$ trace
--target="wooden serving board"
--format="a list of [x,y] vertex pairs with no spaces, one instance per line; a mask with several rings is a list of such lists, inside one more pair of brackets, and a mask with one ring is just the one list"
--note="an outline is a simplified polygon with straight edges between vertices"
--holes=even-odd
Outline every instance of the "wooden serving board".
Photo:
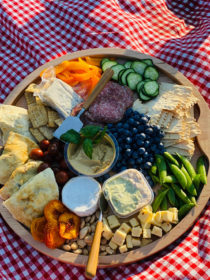
[[[99,48],[80,51],[62,56],[47,63],[40,67],[29,75],[13,90],[5,101],[5,104],[9,104],[19,106],[26,107],[24,96],[23,98],[24,90],[30,83],[40,81],[39,75],[42,70],[50,66],[54,66],[65,60],[70,60],[85,56],[106,57],[114,57],[120,60],[127,60],[144,59],[148,58],[152,59],[154,63],[160,71],[160,81],[164,81],[192,87],[194,94],[198,97],[199,101],[197,105],[194,108],[194,114],[201,128],[202,134],[197,137],[196,142],[196,149],[195,154],[192,159],[193,164],[200,154],[205,154],[209,160],[210,158],[210,112],[206,103],[198,91],[189,80],[174,68],[160,60],[156,58],[134,51],[122,49],[106,48]],[[119,265],[131,263],[148,257],[167,247],[188,230],[198,217],[208,201],[210,196],[210,172],[208,172],[208,184],[205,185],[197,201],[197,206],[192,209],[185,217],[182,221],[177,224],[172,230],[161,238],[143,247],[121,254],[99,257],[99,267],[103,268],[108,267],[113,267]],[[34,248],[38,251],[52,258],[60,261],[78,266],[85,266],[87,262],[88,257],[83,255],[79,255],[58,249],[52,250],[47,248],[44,244],[34,240],[29,231],[21,224],[14,219],[2,204],[2,200],[0,198],[0,212],[7,223],[13,230],[14,232]]]

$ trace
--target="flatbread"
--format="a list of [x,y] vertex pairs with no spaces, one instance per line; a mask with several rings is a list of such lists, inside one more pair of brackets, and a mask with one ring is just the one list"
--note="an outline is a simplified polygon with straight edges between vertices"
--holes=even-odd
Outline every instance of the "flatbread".
[[57,123],[56,125],[55,120],[59,119],[59,114],[55,111],[49,108],[47,108],[48,120],[48,126],[50,127],[55,128],[57,127]]
[[5,184],[14,170],[20,165],[24,164],[29,158],[29,154],[32,148],[38,148],[38,145],[33,141],[27,137],[24,136],[13,132],[10,132],[6,143],[2,154],[0,157],[0,184]]
[[5,143],[8,137],[10,131],[12,131],[20,134],[30,138],[30,139],[34,140],[33,136],[32,135],[29,130],[30,123],[27,111],[26,109],[19,107],[10,105],[6,105],[2,104],[1,106],[0,104],[0,128],[2,132],[2,140],[3,144]]
[[39,127],[39,131],[43,134],[46,139],[51,140],[53,138],[53,134],[55,130],[52,128],[45,126],[41,126],[43,127]]
[[10,198],[3,202],[4,207],[5,206],[15,219],[22,223],[27,227],[30,228],[32,220],[43,215],[43,211],[46,204],[50,201],[59,198],[59,193],[58,186],[56,182],[54,174],[51,168],[48,168],[34,176],[21,187],[17,192],[13,194]]
[[36,128],[38,128],[42,126],[47,125],[48,122],[47,111],[45,106],[40,104],[34,103],[28,105],[28,111],[29,117],[33,127]]
[[8,199],[11,195],[18,191],[23,184],[29,180],[29,179],[37,174],[37,170],[39,166],[41,163],[41,161],[29,161],[23,165],[17,167],[12,173],[10,177],[3,187],[0,190],[0,198],[2,198],[4,200]]

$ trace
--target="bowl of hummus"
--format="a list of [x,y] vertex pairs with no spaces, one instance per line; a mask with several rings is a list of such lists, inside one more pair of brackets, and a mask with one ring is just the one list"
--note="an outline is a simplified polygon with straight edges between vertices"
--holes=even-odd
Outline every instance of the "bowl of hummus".
[[89,158],[85,153],[81,144],[77,145],[78,144],[68,143],[66,144],[64,150],[64,157],[69,169],[77,175],[85,175],[93,177],[98,177],[103,175],[108,172],[113,168],[117,161],[119,154],[119,146],[114,136],[110,133],[106,133],[102,140],[97,144],[93,145],[92,159]]

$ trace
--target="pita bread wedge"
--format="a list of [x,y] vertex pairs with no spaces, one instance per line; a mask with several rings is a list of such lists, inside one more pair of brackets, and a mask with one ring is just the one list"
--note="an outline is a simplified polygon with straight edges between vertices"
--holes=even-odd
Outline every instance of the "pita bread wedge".
[[38,148],[38,145],[33,141],[27,137],[24,136],[17,133],[11,132],[10,132],[6,143],[2,154],[0,157],[0,184],[5,184],[6,182],[9,178],[12,173],[18,166],[23,164],[28,160],[30,151],[34,148]]
[[34,140],[33,136],[32,135],[29,130],[30,123],[27,111],[26,109],[19,107],[10,105],[6,105],[2,104],[1,106],[0,104],[0,128],[2,132],[2,138],[3,144],[5,143],[8,137],[10,131],[12,131],[20,134],[30,138],[30,139]]
[[3,187],[0,190],[0,198],[2,198],[4,200],[8,199],[10,196],[20,189],[20,187],[32,177],[36,175],[37,174],[37,170],[39,166],[41,163],[41,161],[30,161],[22,165],[17,167],[12,173],[10,177]]
[[33,219],[42,216],[45,205],[51,200],[58,199],[59,195],[58,185],[57,185],[54,174],[51,168],[48,168],[34,176],[21,187],[17,192],[13,194],[10,198],[3,202],[4,207],[5,206],[15,219],[22,223],[27,227],[30,228],[31,223]]

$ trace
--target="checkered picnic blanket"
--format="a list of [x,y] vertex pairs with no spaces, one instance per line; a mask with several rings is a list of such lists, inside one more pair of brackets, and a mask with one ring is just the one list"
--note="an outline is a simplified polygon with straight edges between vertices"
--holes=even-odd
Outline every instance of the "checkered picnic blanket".
[[[0,46],[1,50],[0,55],[0,102],[3,102],[13,88],[24,78],[38,67],[50,60],[68,53],[84,49],[100,47],[117,47],[136,50],[159,58],[176,68],[181,72],[196,86],[210,106],[209,58],[210,50],[209,36],[210,30],[209,21],[210,2],[199,0],[138,0],[85,0],[0,0],[0,21],[1,27]],[[187,279],[210,279],[209,244],[209,229],[210,207],[209,203],[193,227],[179,239],[167,248],[149,259],[128,265],[110,269],[99,269],[96,279],[130,279],[134,280],[141,279]],[[11,230],[0,216],[0,280],[27,279],[84,279],[84,269],[61,263],[39,253],[22,240]]]

